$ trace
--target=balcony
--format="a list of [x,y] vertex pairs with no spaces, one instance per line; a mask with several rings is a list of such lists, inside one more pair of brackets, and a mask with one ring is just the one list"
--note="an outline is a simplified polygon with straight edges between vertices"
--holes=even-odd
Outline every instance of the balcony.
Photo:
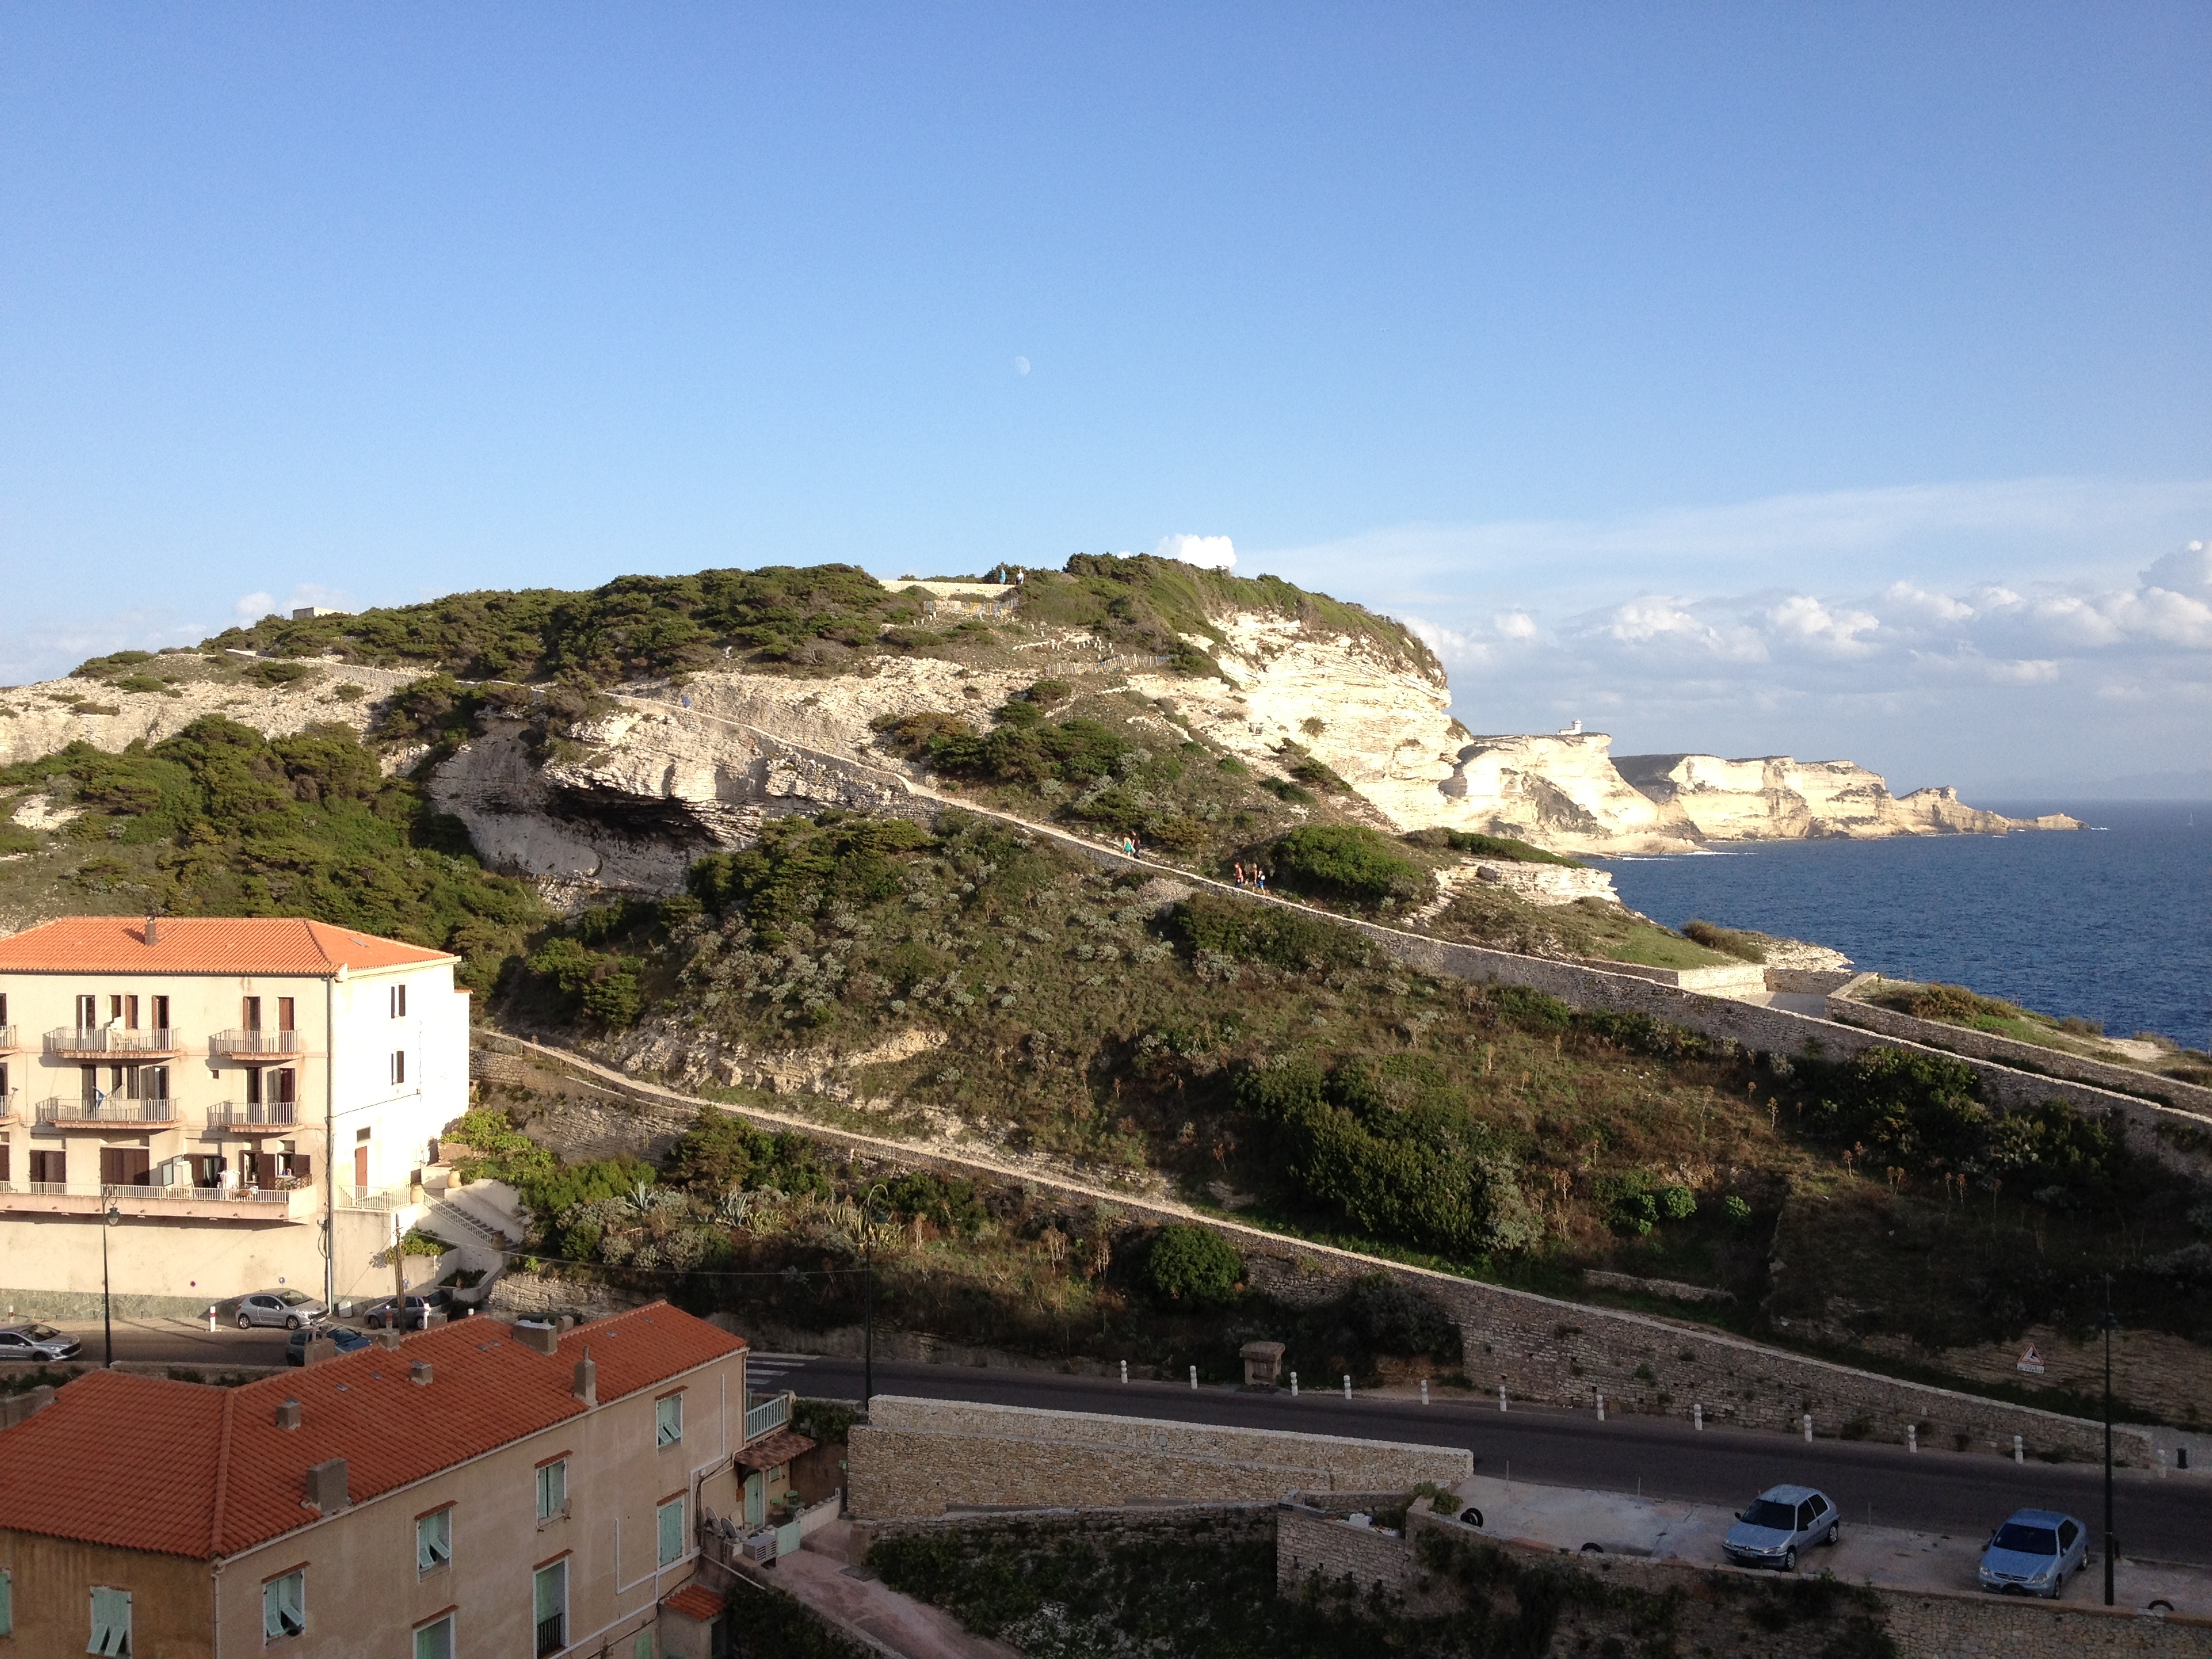
[[13,1053],[23,1046],[20,1041],[18,1028],[14,1025],[0,1025],[0,1054]]
[[247,1103],[220,1102],[206,1107],[205,1120],[209,1130],[222,1130],[247,1134],[258,1133],[283,1133],[296,1127],[300,1121],[297,1103]]
[[130,1030],[104,1026],[89,1028],[60,1028],[46,1032],[43,1045],[47,1056],[66,1060],[96,1060],[110,1058],[143,1059],[178,1055],[185,1051],[180,1034],[167,1029]]
[[744,1415],[744,1441],[750,1443],[785,1426],[788,1423],[793,1397],[788,1392],[763,1399],[746,1408]]
[[78,1098],[51,1098],[39,1102],[34,1111],[36,1123],[64,1128],[80,1127],[95,1129],[145,1126],[168,1127],[177,1123],[176,1103],[169,1100],[119,1100],[104,1097],[92,1100]]
[[0,1211],[97,1217],[113,1206],[128,1219],[210,1220],[259,1223],[311,1218],[318,1207],[312,1188],[304,1187],[254,1191],[179,1185],[167,1186],[87,1182],[0,1182]]
[[296,1057],[302,1052],[298,1031],[289,1030],[232,1030],[218,1033],[210,1039],[210,1057],[238,1060],[276,1060]]

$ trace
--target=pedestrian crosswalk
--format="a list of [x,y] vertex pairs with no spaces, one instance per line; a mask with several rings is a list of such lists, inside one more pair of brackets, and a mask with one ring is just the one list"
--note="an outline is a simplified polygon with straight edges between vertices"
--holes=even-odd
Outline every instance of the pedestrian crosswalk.
[[787,1384],[782,1379],[805,1368],[809,1362],[809,1356],[787,1354],[769,1355],[755,1352],[748,1356],[746,1367],[748,1391],[756,1394],[780,1393]]

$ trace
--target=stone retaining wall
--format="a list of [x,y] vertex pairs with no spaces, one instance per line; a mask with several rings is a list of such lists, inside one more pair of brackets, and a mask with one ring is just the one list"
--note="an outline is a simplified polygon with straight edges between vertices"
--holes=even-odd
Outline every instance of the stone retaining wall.
[[1452,1485],[1472,1474],[1472,1455],[1462,1449],[1085,1413],[878,1395],[870,1402],[869,1422],[851,1430],[848,1449],[849,1507],[856,1516],[873,1519],[936,1516],[952,1506],[1102,1506],[1147,1498],[1267,1503],[1297,1489],[1403,1490],[1424,1480]]
[[1271,1501],[1249,1504],[1221,1503],[1130,1507],[1023,1509],[1000,1515],[985,1514],[897,1518],[855,1518],[852,1523],[848,1555],[854,1565],[866,1565],[867,1551],[880,1540],[957,1533],[964,1535],[1078,1538],[1101,1548],[1122,1543],[1186,1540],[1229,1543],[1272,1540],[1276,1532],[1278,1503]]
[[1921,1018],[1847,996],[1831,995],[1827,1003],[1830,1019],[1969,1058],[1994,1060],[2009,1067],[2092,1085],[2098,1088],[2150,1099],[2200,1116],[2212,1117],[2212,1089],[2141,1070],[2115,1065],[1990,1033]]

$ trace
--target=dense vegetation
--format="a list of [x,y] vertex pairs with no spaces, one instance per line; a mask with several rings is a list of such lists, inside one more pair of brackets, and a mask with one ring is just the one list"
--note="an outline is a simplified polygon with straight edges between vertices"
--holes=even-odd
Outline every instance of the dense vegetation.
[[[246,649],[279,659],[337,656],[348,662],[446,672],[465,679],[556,680],[586,685],[674,675],[733,659],[762,668],[831,671],[876,653],[953,654],[990,647],[994,629],[981,617],[942,629],[924,625],[925,602],[915,592],[888,587],[856,566],[714,569],[678,577],[624,576],[587,592],[547,589],[460,593],[418,605],[298,620],[272,616],[207,641],[209,650]],[[1027,626],[1085,631],[1114,653],[1156,656],[1179,672],[1214,672],[1212,660],[1183,636],[1223,640],[1213,614],[1230,609],[1276,613],[1348,636],[1392,659],[1434,671],[1434,657],[1395,622],[1270,577],[1247,579],[1155,558],[1076,555],[1062,571],[1001,567],[992,578],[1022,582],[1018,614]]]
[[1895,1659],[1875,1595],[1832,1580],[1690,1574],[1671,1592],[1632,1588],[1569,1561],[1498,1548],[1474,1536],[1422,1531],[1415,1550],[1435,1597],[1416,1613],[1399,1597],[1343,1582],[1310,1581],[1302,1595],[1277,1593],[1275,1541],[1267,1530],[1229,1518],[1184,1527],[1133,1528],[1103,1536],[1046,1520],[1007,1520],[878,1540],[866,1564],[895,1589],[945,1607],[972,1632],[1008,1643],[1038,1659],[1115,1659],[1136,1651],[1170,1659],[1279,1659],[1279,1656],[1357,1653],[1423,1656],[1423,1659],[1547,1659],[1591,1653],[1680,1659],[1711,1653],[1785,1652],[1833,1659]]
[[0,769],[0,793],[37,793],[76,816],[57,831],[28,836],[35,854],[9,867],[5,880],[12,908],[100,912],[158,910],[178,915],[305,915],[463,955],[463,981],[485,990],[548,913],[526,886],[483,871],[459,822],[433,812],[416,783],[381,775],[376,757],[343,724],[319,725],[275,740],[222,716],[209,715],[163,742],[111,753],[79,742],[54,755]]

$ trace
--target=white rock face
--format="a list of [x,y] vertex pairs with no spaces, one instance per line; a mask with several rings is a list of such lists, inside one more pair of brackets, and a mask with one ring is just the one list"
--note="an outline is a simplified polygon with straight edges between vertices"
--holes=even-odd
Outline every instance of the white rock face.
[[[317,681],[271,689],[207,682],[188,683],[175,688],[180,695],[125,692],[95,681],[69,678],[0,690],[0,765],[41,757],[81,740],[103,750],[121,751],[135,740],[159,743],[207,714],[221,714],[273,737],[293,733],[313,723],[337,722],[363,731],[377,701],[420,674],[316,663],[322,672]],[[368,695],[349,703],[334,696],[333,688],[348,681],[363,687]],[[116,709],[114,714],[87,712],[88,708]],[[158,672],[160,659],[145,667]]]
[[2078,821],[2058,815],[2021,821],[1963,805],[1954,788],[1926,788],[1895,799],[1881,776],[1849,761],[1802,763],[1787,756],[1728,760],[1706,754],[1625,756],[1618,763],[1622,776],[1656,803],[1676,809],[1700,836],[1717,840],[1824,837],[1871,838],[1936,833],[2000,833],[2016,829],[2078,829]]

